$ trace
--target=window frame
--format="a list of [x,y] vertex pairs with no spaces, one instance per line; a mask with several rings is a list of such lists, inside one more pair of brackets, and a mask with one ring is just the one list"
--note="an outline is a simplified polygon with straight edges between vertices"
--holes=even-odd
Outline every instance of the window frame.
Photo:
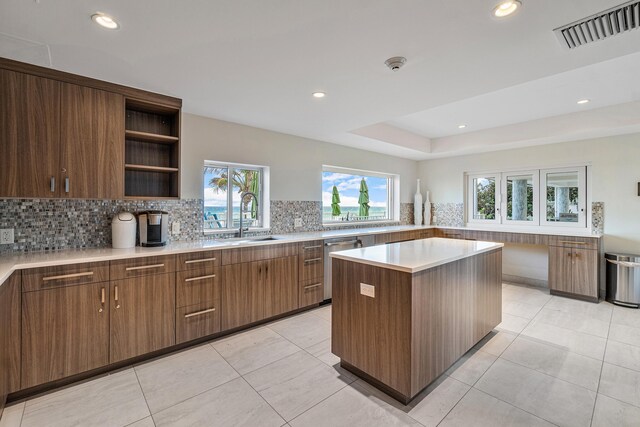
[[[501,190],[501,177],[500,173],[491,172],[491,173],[468,174],[466,182],[467,188],[467,223],[476,224],[499,224],[501,221],[501,203],[500,205],[501,197],[500,198]],[[496,187],[494,204],[495,208],[495,219],[475,219],[475,211],[476,201],[473,181],[480,178],[491,179],[492,177],[495,181],[495,187]]]
[[[501,215],[502,221],[505,225],[513,225],[536,226],[540,225],[540,202],[541,198],[540,181],[540,170],[531,170],[521,171],[516,171],[502,172],[502,185],[501,192],[503,201],[503,205],[501,208],[504,215]],[[533,189],[533,220],[531,221],[512,220],[508,219],[508,210],[507,206],[509,201],[507,195],[508,181],[508,177],[521,176],[532,175]]]
[[[471,172],[464,172],[465,198],[465,224],[472,225],[531,227],[547,227],[590,230],[591,213],[589,208],[591,199],[590,188],[590,178],[591,168],[589,164],[580,164],[578,165],[525,169],[510,169],[499,171],[493,171],[481,173]],[[546,177],[548,173],[562,173],[565,172],[578,172],[578,185],[579,215],[577,223],[552,221],[547,221],[546,214]],[[520,175],[533,175],[533,193],[534,199],[533,203],[534,221],[516,221],[507,219],[507,187],[508,177],[518,176]],[[475,202],[473,188],[473,180],[479,178],[496,178],[496,188],[500,182],[500,190],[495,193],[497,211],[495,220],[486,220],[474,219]]]
[[[554,168],[540,169],[540,225],[544,226],[557,227],[588,228],[587,220],[588,216],[587,211],[587,166],[578,166],[576,167]],[[565,173],[568,172],[577,172],[578,176],[578,198],[579,202],[578,211],[578,221],[574,223],[570,222],[566,222],[548,221],[546,213],[546,176],[550,173]]]
[[[207,187],[204,178],[204,173],[207,168],[226,168],[228,176],[232,176],[233,171],[237,169],[250,170],[254,170],[259,172],[259,179],[258,218],[258,226],[248,226],[249,231],[257,231],[264,230],[269,228],[270,212],[268,201],[270,200],[269,195],[269,167],[260,165],[247,164],[217,161],[205,160],[203,167],[203,186],[202,190],[203,198],[203,208],[206,208],[204,193]],[[233,185],[232,180],[228,180],[226,193],[227,199],[227,216],[225,220],[226,227],[222,228],[205,228],[205,222],[204,215],[202,219],[204,234],[211,234],[230,233],[238,231],[238,227],[234,226],[233,209],[233,201],[234,192],[232,191]]]
[[353,175],[356,176],[382,178],[387,179],[387,218],[383,219],[361,220],[353,221],[333,220],[325,221],[324,216],[324,201],[321,199],[321,214],[323,226],[335,226],[351,224],[363,224],[380,223],[399,222],[400,211],[399,204],[400,176],[396,174],[374,171],[362,170],[336,166],[322,165],[321,177],[321,195],[323,190],[323,176],[325,172]]

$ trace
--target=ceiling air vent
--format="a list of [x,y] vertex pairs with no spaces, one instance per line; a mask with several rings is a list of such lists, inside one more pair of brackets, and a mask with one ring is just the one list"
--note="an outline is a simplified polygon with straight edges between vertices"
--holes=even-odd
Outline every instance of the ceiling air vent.
[[554,31],[562,44],[570,49],[572,49],[617,35],[640,27],[640,0],[635,0],[624,3],[618,6],[593,15],[572,23],[555,29]]

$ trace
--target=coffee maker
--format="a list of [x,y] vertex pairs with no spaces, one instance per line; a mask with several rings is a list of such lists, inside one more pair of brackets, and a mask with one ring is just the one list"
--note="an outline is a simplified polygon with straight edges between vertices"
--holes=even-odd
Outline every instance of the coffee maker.
[[140,236],[140,245],[144,247],[153,247],[166,245],[168,234],[168,212],[153,210],[139,212],[138,217]]

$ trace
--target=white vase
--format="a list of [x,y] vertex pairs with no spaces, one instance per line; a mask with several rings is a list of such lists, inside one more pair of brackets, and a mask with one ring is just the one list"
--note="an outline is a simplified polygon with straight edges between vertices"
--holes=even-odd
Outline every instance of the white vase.
[[420,179],[417,179],[417,190],[414,196],[414,225],[422,225],[422,215],[423,201],[422,196],[420,192]]
[[428,190],[426,193],[426,197],[424,205],[424,224],[427,225],[431,225],[432,218],[431,207],[430,197],[430,193]]

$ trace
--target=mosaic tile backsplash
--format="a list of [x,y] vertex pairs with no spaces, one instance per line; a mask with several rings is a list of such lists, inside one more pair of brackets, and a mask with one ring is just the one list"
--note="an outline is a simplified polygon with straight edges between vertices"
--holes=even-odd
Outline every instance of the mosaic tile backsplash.
[[[170,240],[191,240],[235,237],[232,233],[208,234],[204,236],[201,218],[203,214],[203,201],[199,199],[188,199],[172,201],[89,200],[61,199],[0,199],[0,228],[14,228],[15,244],[0,245],[0,253],[107,247],[111,246],[111,219],[116,213],[124,211],[133,212],[148,210],[163,210],[169,212],[169,231],[174,220],[180,222],[180,235],[169,235]],[[347,228],[357,228],[398,224],[398,222],[371,224],[356,226],[352,224],[329,228],[322,226],[321,209],[321,202],[311,201],[271,201],[271,230],[249,234],[254,235],[273,233],[277,234]],[[401,204],[401,224],[411,224],[413,216],[413,203]],[[295,218],[303,218],[303,228],[293,228]]]

